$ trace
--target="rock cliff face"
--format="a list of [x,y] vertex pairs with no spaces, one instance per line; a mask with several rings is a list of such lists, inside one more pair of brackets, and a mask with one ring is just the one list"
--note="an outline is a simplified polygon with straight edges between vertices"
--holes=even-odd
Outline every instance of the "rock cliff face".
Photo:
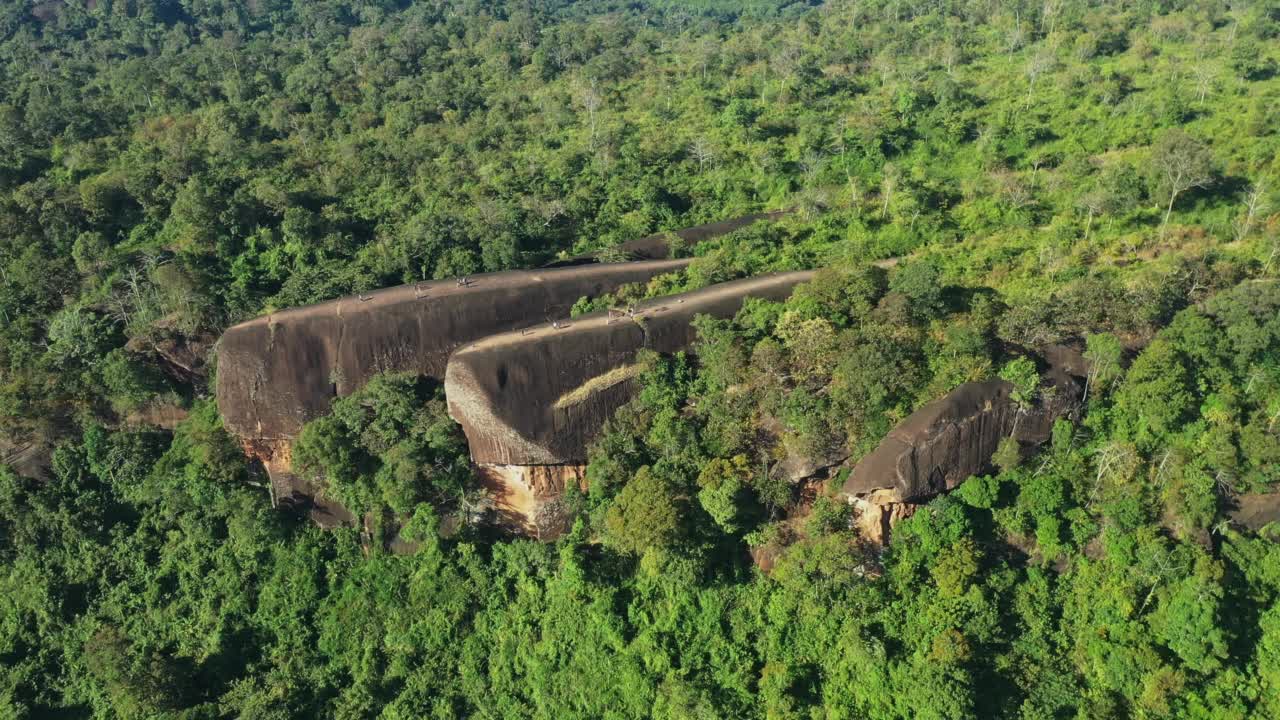
[[731,317],[748,297],[782,299],[814,273],[806,271],[768,275],[716,285],[699,291],[652,300],[636,306],[634,316],[609,312],[585,315],[555,327],[545,324],[524,330],[491,336],[457,351],[450,360],[444,386],[451,414],[464,428],[474,462],[498,465],[550,465],[583,463],[588,444],[613,412],[632,397],[636,372],[635,357],[642,348],[669,354],[689,347],[695,334],[690,322],[696,314]]
[[410,372],[443,380],[449,354],[461,345],[484,336],[568,316],[570,308],[581,296],[594,296],[686,267],[689,260],[659,261],[589,265],[550,270],[504,272],[471,276],[464,286],[452,280],[397,287],[271,314],[229,328],[218,343],[217,400],[225,427],[242,441],[246,454],[262,462],[269,475],[274,503],[305,509],[315,522],[326,527],[355,522],[346,509],[322,499],[310,482],[291,472],[291,445],[306,422],[328,412],[332,400],[361,388],[375,374],[389,371]]
[[568,316],[571,306],[582,296],[596,295],[685,267],[687,259],[632,263],[601,264],[552,270],[504,272],[472,276],[464,287],[452,279],[392,288],[267,315],[232,327],[223,336],[218,346],[217,400],[226,428],[241,438],[265,440],[295,439],[304,423],[328,411],[332,399],[362,387],[373,374],[389,371],[411,372],[442,379],[450,353],[461,345],[492,334]]
[[1023,444],[1037,444],[1048,440],[1055,420],[1076,411],[1079,388],[1065,373],[1056,372],[1049,375],[1053,383],[1041,401],[1021,414],[1011,396],[1012,385],[1000,379],[962,385],[942,398],[920,408],[890,432],[878,447],[855,465],[841,491],[866,519],[864,530],[874,542],[886,541],[889,521],[911,514],[903,505],[918,503],[954,488],[970,476],[986,471],[1001,440],[1012,435]]
[[[670,237],[674,236],[686,246],[691,246],[703,241],[722,236],[760,221],[771,221],[785,216],[790,211],[777,211],[765,213],[757,213],[722,221],[649,236],[621,244],[615,249],[631,260],[649,260],[664,259],[670,256]],[[596,262],[599,253],[590,253],[575,256],[551,263],[546,267],[560,267]]]
[[635,358],[642,348],[669,354],[689,347],[696,336],[690,322],[697,313],[727,318],[738,311],[747,297],[784,299],[795,286],[812,278],[812,271],[775,274],[713,286],[696,292],[656,299],[636,306],[632,314],[596,313],[553,326],[545,325],[490,337],[456,351],[446,370],[445,389],[451,415],[463,426],[472,455],[505,523],[546,537],[557,522],[548,504],[558,501],[568,481],[580,481],[588,446],[611,415],[633,397],[638,369]]
[[476,467],[479,483],[488,492],[500,525],[519,530],[530,537],[545,539],[557,537],[568,529],[570,519],[562,503],[564,492],[571,484],[586,490],[585,465],[480,465]]
[[[408,372],[443,380],[449,356],[461,345],[498,333],[555,321],[568,321],[569,310],[580,297],[598,295],[686,267],[690,259],[670,260],[672,235],[688,246],[761,221],[776,219],[788,211],[755,214],[634,240],[617,248],[632,262],[602,264],[596,252],[551,264],[547,269],[475,275],[467,282],[437,281],[381,290],[267,315],[229,328],[218,342],[217,402],[226,428],[240,439],[247,454],[261,461],[271,478],[273,503],[304,507],[322,525],[348,524],[354,520],[341,507],[324,505],[309,482],[291,473],[291,446],[305,423],[328,412],[332,400],[361,388],[375,373]],[[497,475],[517,477],[538,496],[544,495],[547,476],[562,488],[566,469],[554,471],[504,471]],[[180,352],[156,349],[177,368],[192,373],[201,371]],[[589,391],[592,406],[602,401]],[[525,499],[511,505],[529,504]]]

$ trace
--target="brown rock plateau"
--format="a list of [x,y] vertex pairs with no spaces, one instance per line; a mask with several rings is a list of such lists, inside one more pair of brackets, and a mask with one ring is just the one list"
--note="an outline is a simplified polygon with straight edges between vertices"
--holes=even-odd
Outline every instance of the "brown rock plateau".
[[1233,501],[1234,507],[1227,513],[1233,523],[1254,531],[1260,530],[1271,523],[1280,523],[1280,492],[1273,493],[1258,493],[1239,496]]
[[306,422],[327,413],[333,399],[358,390],[374,375],[386,371],[410,372],[443,380],[448,357],[461,344],[495,333],[567,316],[572,305],[582,296],[594,296],[686,267],[688,259],[589,265],[550,270],[517,271],[471,276],[464,286],[453,279],[392,288],[274,313],[228,328],[218,345],[217,402],[226,428],[241,439],[247,455],[261,461],[269,475],[275,504],[303,508],[322,527],[354,523],[354,517],[339,505],[325,500],[312,482],[291,472],[291,445]]
[[814,274],[808,271],[775,274],[713,286],[699,291],[656,299],[636,306],[630,314],[607,312],[582,316],[557,327],[549,325],[488,337],[455,353],[446,372],[445,388],[451,414],[463,426],[474,462],[504,524],[540,538],[556,537],[568,522],[559,501],[568,483],[583,484],[587,447],[611,415],[635,394],[636,356],[642,348],[667,353],[688,349],[696,336],[690,322],[697,313],[723,317],[734,315],[747,297],[781,299]]

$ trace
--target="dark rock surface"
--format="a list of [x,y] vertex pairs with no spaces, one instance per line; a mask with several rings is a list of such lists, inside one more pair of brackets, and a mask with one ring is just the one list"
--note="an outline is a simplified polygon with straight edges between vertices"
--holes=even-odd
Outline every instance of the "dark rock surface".
[[[671,253],[670,238],[674,235],[684,246],[692,246],[706,240],[721,236],[763,220],[775,220],[787,214],[791,211],[774,211],[774,212],[750,214],[736,218],[668,232],[658,233],[618,245],[614,250],[621,253],[630,260],[653,260],[669,258]],[[546,267],[562,267],[596,262],[599,252],[595,252],[575,256],[551,263]]]
[[942,398],[922,407],[893,429],[876,449],[857,463],[841,491],[849,498],[874,495],[877,502],[903,503],[920,501],[953,488],[970,476],[986,470],[1001,440],[1013,434],[1021,443],[1036,444],[1047,441],[1055,420],[1075,411],[1079,389],[1072,381],[1060,379],[1046,391],[1041,401],[1020,415],[1011,395],[1013,386],[1004,380],[995,379],[982,382],[964,384]]
[[608,312],[585,315],[557,328],[544,324],[526,330],[492,336],[456,351],[447,367],[445,389],[451,415],[463,425],[476,464],[517,466],[575,464],[585,461],[587,447],[613,412],[633,396],[636,356],[642,347],[667,354],[688,348],[696,336],[690,322],[697,313],[727,318],[738,311],[746,297],[782,299],[798,284],[811,279],[813,272],[805,271],[766,275],[717,285],[694,292],[647,301],[636,307],[635,317]]
[[8,467],[16,474],[23,477],[42,480],[49,479],[53,449],[51,443],[34,439],[18,440],[0,435],[0,464]]
[[191,384],[203,382],[208,375],[208,360],[217,339],[212,334],[204,332],[189,336],[174,331],[171,335],[157,340],[141,337],[131,339],[126,347],[131,351],[140,354],[153,356],[166,375],[179,382]]
[[1258,493],[1239,496],[1232,501],[1234,506],[1227,514],[1233,523],[1254,531],[1260,530],[1271,523],[1280,523],[1280,492],[1274,493]]
[[388,371],[411,372],[442,379],[450,353],[460,345],[493,334],[569,316],[569,309],[582,296],[593,296],[685,267],[688,259],[632,263],[598,264],[551,270],[515,271],[472,276],[465,287],[450,279],[398,287],[270,314],[229,328],[218,343],[217,402],[227,430],[245,439],[294,439],[304,423],[328,411],[332,399],[358,390],[373,374]]

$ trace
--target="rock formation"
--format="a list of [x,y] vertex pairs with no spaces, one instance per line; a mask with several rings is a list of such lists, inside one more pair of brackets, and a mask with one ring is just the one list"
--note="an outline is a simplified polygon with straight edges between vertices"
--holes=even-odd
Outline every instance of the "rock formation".
[[[772,212],[752,214],[726,220],[669,232],[659,233],[623,243],[610,250],[619,253],[631,260],[655,260],[670,258],[672,237],[677,238],[680,243],[686,246],[693,246],[703,241],[722,236],[760,221],[771,221],[787,215],[789,211],[776,211]],[[596,262],[601,252],[598,251],[574,256],[551,263],[546,267],[562,267]]]
[[[386,371],[407,372],[443,379],[449,355],[461,345],[484,336],[568,316],[571,306],[582,296],[594,296],[686,267],[688,260],[667,260],[482,274],[462,280],[435,281],[387,289],[270,314],[229,328],[219,342],[216,395],[225,427],[243,441],[248,452],[262,460],[270,473],[277,498],[310,492],[289,474],[289,446],[306,422],[327,412],[333,399],[361,388],[373,375]],[[324,511],[341,516],[335,507]]]
[[1232,522],[1249,530],[1259,531],[1271,523],[1280,523],[1280,492],[1247,494],[1234,498],[1228,516]]
[[[455,352],[448,365],[444,387],[451,414],[464,428],[473,460],[498,496],[499,507],[510,519],[529,518],[544,501],[560,495],[566,479],[578,476],[587,455],[587,446],[616,409],[632,398],[639,369],[635,361],[641,348],[669,354],[689,347],[696,336],[690,322],[697,313],[723,317],[733,316],[747,297],[785,299],[796,285],[812,278],[812,271],[768,275],[716,285],[699,291],[647,301],[628,313],[602,312],[583,316],[570,321],[491,336]],[[556,472],[541,466],[560,466]]]
[[50,442],[34,438],[18,439],[0,435],[0,465],[6,466],[19,476],[42,480],[49,479],[53,450],[53,446]]
[[476,275],[465,281],[436,281],[387,289],[266,315],[228,329],[218,347],[217,399],[226,428],[242,438],[294,439],[304,423],[328,411],[332,398],[352,393],[377,373],[397,370],[443,379],[448,357],[456,347],[488,335],[567,316],[578,298],[610,292],[627,283],[644,282],[657,275],[686,267],[687,259],[598,265],[551,270],[506,272]]
[[[377,291],[269,314],[229,328],[218,342],[217,402],[226,428],[240,439],[247,454],[260,460],[270,475],[274,501],[309,506],[312,517],[325,526],[353,520],[343,508],[313,504],[314,489],[291,472],[292,443],[305,423],[328,412],[332,400],[361,388],[375,373],[405,371],[443,380],[449,356],[459,346],[492,335],[538,324],[567,320],[571,306],[583,296],[593,297],[688,266],[689,259],[670,259],[673,238],[687,247],[761,221],[780,218],[787,210],[751,215],[642,238],[615,248],[633,262],[602,263],[598,252],[561,260],[542,270],[481,274],[465,280],[428,282]],[[194,374],[202,370],[183,348],[156,347],[156,351],[178,369]],[[526,487],[542,487],[547,472],[515,471]],[[554,484],[562,486],[573,471],[556,470]]]
[[968,477],[986,471],[1001,440],[1011,436],[1024,444],[1040,444],[1049,438],[1054,421],[1075,411],[1079,389],[1064,372],[1055,371],[1048,376],[1052,384],[1039,402],[1021,412],[1011,396],[1013,385],[1000,379],[964,384],[940,399],[922,407],[893,429],[875,450],[855,464],[841,491],[857,511],[859,527],[871,541],[885,542],[890,523],[913,512],[912,505],[956,487]]

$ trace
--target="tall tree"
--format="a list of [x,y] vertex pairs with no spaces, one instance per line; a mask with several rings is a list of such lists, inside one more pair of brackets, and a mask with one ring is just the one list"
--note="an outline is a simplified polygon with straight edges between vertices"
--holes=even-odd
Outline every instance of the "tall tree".
[[1193,188],[1205,188],[1213,183],[1215,176],[1215,162],[1211,149],[1179,128],[1165,131],[1152,148],[1151,159],[1161,197],[1167,197],[1166,208],[1159,231],[1163,236],[1177,198],[1183,193]]

